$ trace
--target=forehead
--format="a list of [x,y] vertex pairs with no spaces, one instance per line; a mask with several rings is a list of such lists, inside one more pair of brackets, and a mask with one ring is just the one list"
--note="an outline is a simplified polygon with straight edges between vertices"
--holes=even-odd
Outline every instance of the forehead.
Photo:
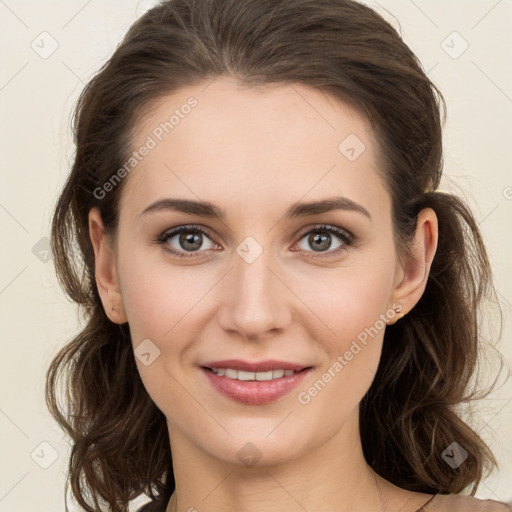
[[319,197],[333,194],[333,188],[359,202],[373,202],[384,190],[377,171],[377,146],[369,123],[353,109],[321,92],[300,84],[274,84],[263,87],[244,87],[232,78],[219,77],[213,81],[184,88],[153,103],[138,123],[132,145],[134,151],[145,145],[151,146],[129,177],[121,202],[142,207],[150,201],[169,195],[198,198],[229,203],[237,199],[256,211],[263,206],[256,199],[260,196],[267,207],[299,200],[306,195]]

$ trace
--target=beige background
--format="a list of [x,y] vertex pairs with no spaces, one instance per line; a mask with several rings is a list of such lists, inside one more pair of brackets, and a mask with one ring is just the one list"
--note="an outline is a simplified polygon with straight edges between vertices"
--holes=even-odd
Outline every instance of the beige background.
[[[128,27],[153,2],[82,0],[41,1],[0,0],[2,63],[0,70],[1,154],[0,219],[2,238],[0,277],[0,315],[2,331],[2,356],[0,360],[0,459],[0,511],[64,511],[63,493],[68,447],[63,435],[47,412],[44,401],[44,374],[53,354],[80,326],[75,307],[67,301],[57,284],[51,260],[47,261],[46,246],[51,212],[70,165],[73,148],[70,136],[70,112],[80,91],[91,76],[110,55]],[[448,103],[448,117],[445,129],[445,157],[446,189],[460,188],[473,206],[489,248],[504,314],[504,330],[499,347],[511,364],[512,283],[510,278],[512,218],[511,130],[512,110],[511,32],[512,0],[384,0],[370,3],[398,28],[399,19],[402,35],[420,59],[426,71],[443,92]],[[494,450],[502,468],[480,485],[477,496],[512,501],[512,430],[512,384],[511,380],[482,404],[473,421]]]

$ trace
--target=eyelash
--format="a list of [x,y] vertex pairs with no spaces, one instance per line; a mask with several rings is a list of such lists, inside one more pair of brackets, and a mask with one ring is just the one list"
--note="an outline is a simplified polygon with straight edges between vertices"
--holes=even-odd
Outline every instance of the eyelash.
[[[308,256],[312,258],[322,258],[337,255],[351,246],[355,245],[356,237],[347,231],[331,225],[322,224],[315,226],[301,235],[299,241],[312,233],[326,233],[333,234],[339,238],[343,243],[343,245],[333,250],[320,252],[316,255]],[[162,233],[154,242],[163,246],[164,250],[169,253],[180,258],[189,258],[197,257],[196,254],[205,251],[177,251],[169,247],[167,241],[174,236],[183,232],[197,232],[211,239],[207,231],[206,231],[198,225],[186,225],[170,229]]]

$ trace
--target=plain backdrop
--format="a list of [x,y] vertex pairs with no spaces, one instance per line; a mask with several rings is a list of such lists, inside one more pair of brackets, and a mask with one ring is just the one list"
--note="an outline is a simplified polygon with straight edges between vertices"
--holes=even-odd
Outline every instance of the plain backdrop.
[[[131,0],[63,0],[50,2],[14,0],[0,0],[2,63],[0,70],[1,148],[0,222],[1,228],[0,305],[1,334],[0,381],[0,512],[54,512],[64,510],[64,485],[69,449],[66,439],[49,414],[44,403],[44,375],[54,353],[80,329],[76,307],[68,302],[57,283],[48,250],[50,219],[57,195],[68,173],[73,153],[69,118],[78,95],[86,83],[112,53],[129,26],[154,3]],[[511,272],[512,194],[511,152],[512,90],[512,0],[383,0],[369,3],[398,29],[447,100],[448,116],[444,131],[445,173],[444,189],[462,192],[473,207],[488,246],[504,316],[504,328],[498,346],[510,365],[512,358],[511,336],[512,292]],[[480,485],[477,497],[512,501],[512,426],[512,384],[510,380],[481,404],[471,421],[494,451],[501,467]]]

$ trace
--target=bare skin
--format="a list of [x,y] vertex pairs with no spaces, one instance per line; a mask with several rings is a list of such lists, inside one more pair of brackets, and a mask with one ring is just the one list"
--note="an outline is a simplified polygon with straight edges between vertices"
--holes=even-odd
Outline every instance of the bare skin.
[[[364,459],[358,427],[359,404],[371,384],[380,359],[384,327],[306,404],[298,399],[348,351],[359,334],[385,315],[386,323],[400,321],[392,309],[397,303],[405,314],[413,308],[423,294],[437,245],[437,217],[431,208],[420,212],[411,257],[400,263],[393,238],[390,197],[378,172],[378,147],[368,123],[350,108],[308,87],[284,85],[258,89],[238,86],[234,80],[219,76],[215,81],[188,87],[158,101],[138,126],[133,148],[139,148],[156,127],[192,95],[199,104],[149,152],[128,177],[121,197],[119,226],[113,248],[107,242],[98,210],[90,210],[89,225],[96,258],[96,279],[105,310],[114,323],[129,323],[134,348],[148,338],[161,353],[148,367],[137,358],[138,370],[148,393],[167,418],[177,488],[167,512],[275,512],[280,511],[413,512],[420,508],[431,496],[400,489],[376,475]],[[200,366],[205,361],[235,358],[253,361],[276,359],[314,367],[299,388],[266,405],[244,405],[224,396],[212,387]],[[142,214],[150,204],[167,197],[212,202],[226,213],[223,219],[165,209]],[[366,210],[342,209],[287,219],[284,212],[297,202],[313,202],[343,196]],[[160,245],[154,241],[168,229],[193,224],[205,230],[199,250],[183,248],[176,234]],[[334,226],[353,234],[352,245],[331,232],[329,249],[318,251],[311,245],[310,232],[325,234],[318,226]],[[351,133],[364,143],[366,149],[352,162],[337,147]],[[241,257],[236,249],[249,235],[263,251],[251,264]],[[254,466],[243,464],[238,452],[250,442],[261,457]],[[190,256],[181,258],[164,250],[165,246]]]

